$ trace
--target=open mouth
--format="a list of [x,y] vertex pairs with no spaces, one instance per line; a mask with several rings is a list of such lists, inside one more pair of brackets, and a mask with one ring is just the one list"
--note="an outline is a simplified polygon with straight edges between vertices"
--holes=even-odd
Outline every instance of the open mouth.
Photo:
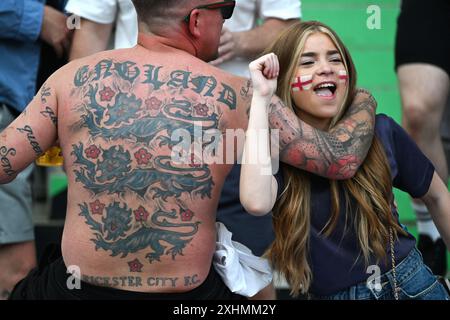
[[326,81],[328,82],[322,82],[317,85],[313,88],[313,90],[318,96],[326,98],[333,98],[337,89],[337,87],[336,83],[331,81]]

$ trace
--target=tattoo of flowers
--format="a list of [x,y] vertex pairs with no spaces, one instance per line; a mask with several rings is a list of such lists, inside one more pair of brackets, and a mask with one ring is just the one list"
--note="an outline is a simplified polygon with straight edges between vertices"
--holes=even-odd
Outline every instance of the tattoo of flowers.
[[100,150],[97,146],[94,145],[90,145],[85,151],[87,158],[96,159],[97,159],[101,151]]
[[135,260],[127,262],[130,269],[130,272],[142,272],[143,264],[136,258]]
[[112,99],[115,95],[115,93],[111,88],[107,86],[108,87],[104,87],[104,89],[99,92],[100,96],[100,100],[103,101],[108,101],[108,102],[112,100]]
[[194,214],[191,210],[187,209],[187,210],[182,209],[180,213],[181,219],[183,221],[191,221],[194,215]]
[[148,165],[149,162],[152,157],[152,156],[148,151],[143,148],[140,148],[134,155],[139,165]]
[[162,104],[162,101],[161,101],[155,97],[153,97],[145,100],[145,104],[150,113],[151,116],[157,116],[160,112]]
[[141,206],[138,209],[133,211],[135,218],[137,222],[143,222],[147,220],[149,215],[149,213],[146,209]]
[[198,104],[194,106],[195,113],[200,116],[204,116],[204,117],[208,116],[209,108],[206,104]]
[[92,214],[96,214],[101,215],[103,214],[103,211],[105,207],[105,204],[101,203],[98,199],[96,201],[89,204]]

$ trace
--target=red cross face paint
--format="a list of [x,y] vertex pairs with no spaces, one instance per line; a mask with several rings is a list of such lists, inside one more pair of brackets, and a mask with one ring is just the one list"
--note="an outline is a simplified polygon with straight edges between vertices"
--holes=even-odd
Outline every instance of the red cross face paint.
[[313,76],[311,75],[305,75],[297,77],[296,77],[294,82],[290,84],[293,92],[303,91],[310,90],[312,87],[312,80]]
[[339,83],[346,84],[348,80],[348,78],[347,71],[345,70],[339,70],[338,73]]

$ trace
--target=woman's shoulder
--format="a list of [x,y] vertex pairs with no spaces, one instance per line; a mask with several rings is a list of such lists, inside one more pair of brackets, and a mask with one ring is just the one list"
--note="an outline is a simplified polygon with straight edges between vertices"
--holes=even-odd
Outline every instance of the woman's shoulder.
[[377,114],[376,116],[375,133],[378,138],[384,147],[390,149],[394,149],[398,152],[405,152],[415,146],[415,143],[409,135],[402,126],[398,123],[391,117],[385,114]]
[[378,137],[392,137],[395,132],[404,131],[402,127],[391,117],[385,114],[381,113],[376,115],[375,128],[375,133],[376,133]]
[[380,126],[383,127],[389,127],[394,125],[394,124],[398,125],[395,120],[391,117],[383,113],[378,113],[380,114],[376,114],[376,127]]

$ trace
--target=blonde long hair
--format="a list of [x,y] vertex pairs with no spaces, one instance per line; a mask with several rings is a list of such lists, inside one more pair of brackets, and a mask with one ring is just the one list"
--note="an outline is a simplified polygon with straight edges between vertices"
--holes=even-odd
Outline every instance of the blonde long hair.
[[[391,203],[393,199],[390,168],[383,148],[378,139],[374,137],[371,147],[364,162],[352,179],[341,181],[330,180],[331,200],[331,217],[320,233],[329,237],[337,225],[341,204],[339,200],[339,185],[342,185],[346,202],[346,219],[351,218],[366,265],[372,255],[379,261],[386,259],[386,250],[389,243],[389,232],[391,228],[396,239],[399,232],[404,233],[403,229],[396,223],[391,211]],[[273,211],[273,219],[275,239],[266,254],[270,259],[274,268],[284,274],[291,287],[291,294],[295,296],[308,291],[312,280],[312,273],[308,262],[311,204],[310,173],[287,165],[283,165],[283,172],[286,184],[285,188]],[[329,27],[319,22],[312,21],[296,23],[283,32],[279,37],[265,52],[275,52],[280,62],[280,73],[278,82],[277,95],[297,114],[296,107],[291,97],[290,86],[297,70],[299,60],[307,38],[314,33],[322,33],[328,35],[340,53],[349,77],[349,83],[343,104],[339,113],[332,119],[331,127],[339,120],[351,104],[355,95],[356,79],[356,71],[349,52],[337,35]],[[350,207],[351,200],[355,200],[356,206]]]

